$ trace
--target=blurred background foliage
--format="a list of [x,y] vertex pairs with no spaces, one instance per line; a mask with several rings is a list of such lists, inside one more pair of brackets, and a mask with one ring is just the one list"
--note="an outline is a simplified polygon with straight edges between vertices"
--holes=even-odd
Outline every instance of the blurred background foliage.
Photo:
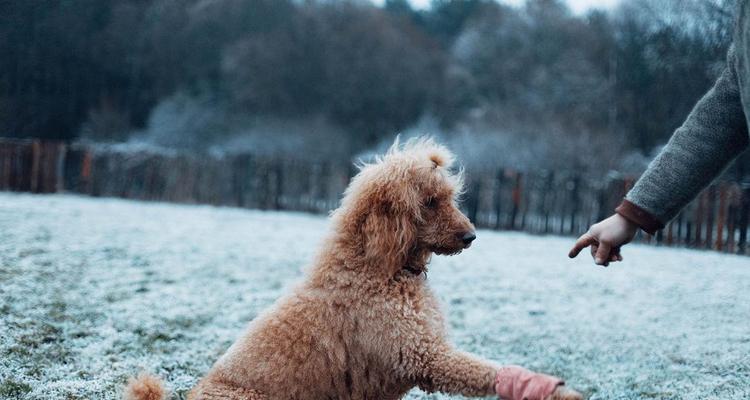
[[623,0],[617,8],[577,15],[560,0],[529,0],[519,8],[490,0],[433,0],[430,7],[416,10],[405,0],[387,0],[380,6],[366,1],[300,0],[0,0],[0,136],[105,142],[128,142],[189,151],[244,151],[307,158],[347,160],[393,140],[394,133],[431,133],[442,137],[470,163],[524,169],[563,168],[602,173],[611,170],[637,173],[680,123],[724,67],[726,50],[731,40],[735,2],[731,0]]

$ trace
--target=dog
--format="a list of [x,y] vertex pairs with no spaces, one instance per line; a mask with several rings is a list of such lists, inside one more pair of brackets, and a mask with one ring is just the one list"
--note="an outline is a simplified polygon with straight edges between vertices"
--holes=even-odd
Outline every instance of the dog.
[[[384,156],[363,165],[346,190],[340,206],[331,216],[332,230],[302,283],[252,322],[239,340],[234,343],[190,393],[188,398],[194,400],[230,399],[247,400],[400,399],[415,386],[429,392],[435,391],[472,397],[494,395],[515,400],[580,400],[581,395],[563,386],[559,380],[514,366],[503,367],[457,350],[447,340],[443,314],[425,276],[431,255],[455,255],[468,248],[476,237],[474,226],[457,207],[457,199],[462,189],[462,173],[451,172],[454,156],[444,147],[428,137],[401,144],[397,141]],[[160,400],[167,394],[157,377],[143,375],[130,380],[123,397],[128,400]]]

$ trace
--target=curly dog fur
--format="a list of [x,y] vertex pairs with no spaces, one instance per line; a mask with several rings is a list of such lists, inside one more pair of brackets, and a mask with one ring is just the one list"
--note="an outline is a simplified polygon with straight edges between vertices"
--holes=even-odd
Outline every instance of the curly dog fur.
[[[245,333],[225,353],[188,396],[194,400],[227,399],[245,400],[399,399],[416,385],[425,390],[473,396],[493,395],[497,365],[457,350],[447,342],[443,318],[436,298],[428,286],[425,273],[431,254],[455,254],[469,246],[474,227],[455,205],[462,186],[461,174],[451,172],[453,154],[430,139],[418,139],[401,146],[397,143],[382,157],[362,167],[346,191],[340,207],[332,215],[332,231],[303,282],[250,324]],[[132,400],[152,399],[140,391],[130,390]],[[571,399],[561,387],[553,398]]]

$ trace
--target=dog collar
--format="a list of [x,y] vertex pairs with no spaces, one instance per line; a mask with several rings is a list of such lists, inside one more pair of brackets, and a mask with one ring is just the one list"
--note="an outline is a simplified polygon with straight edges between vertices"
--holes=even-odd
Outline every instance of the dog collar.
[[421,275],[424,272],[426,276],[426,270],[415,268],[411,266],[407,265],[403,267],[403,270],[407,271],[410,275],[417,276]]

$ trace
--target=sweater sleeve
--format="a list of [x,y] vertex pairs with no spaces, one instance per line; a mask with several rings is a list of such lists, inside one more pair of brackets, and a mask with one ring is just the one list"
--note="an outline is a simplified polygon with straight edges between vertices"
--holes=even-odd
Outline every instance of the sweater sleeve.
[[635,220],[642,228],[661,228],[718,176],[734,158],[738,156],[748,145],[748,134],[747,125],[740,97],[733,45],[727,55],[727,66],[714,85],[695,106],[681,127],[677,129],[667,144],[628,193],[621,207],[639,210],[658,224],[647,227]]

